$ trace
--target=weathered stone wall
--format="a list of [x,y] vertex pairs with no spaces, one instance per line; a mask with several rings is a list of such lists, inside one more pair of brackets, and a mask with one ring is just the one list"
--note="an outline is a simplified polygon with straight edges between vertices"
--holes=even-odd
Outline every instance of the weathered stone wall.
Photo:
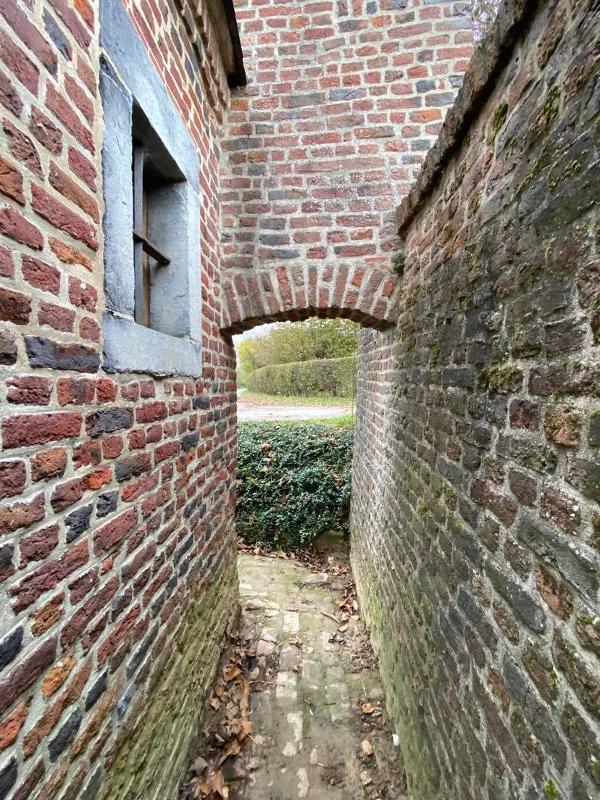
[[103,359],[102,111],[99,96],[99,2],[52,0],[0,0],[0,319],[0,389],[2,449],[0,466],[0,798],[142,798],[175,796],[182,764],[216,666],[221,637],[236,608],[237,585],[231,557],[235,433],[233,353],[220,335],[221,313],[218,274],[218,179],[220,127],[230,92],[206,18],[198,18],[199,3],[128,2],[131,17],[198,150],[202,169],[200,206],[202,290],[202,379],[153,379],[146,374],[106,374]]
[[416,186],[398,212],[406,261],[398,326],[394,333],[365,333],[362,344],[353,502],[353,561],[362,603],[372,629],[415,800],[451,798],[592,800],[600,788],[600,609],[598,601],[600,533],[600,273],[597,260],[598,122],[598,4],[587,0],[553,3],[505,2],[493,42],[475,56],[458,99]]
[[339,314],[376,327],[396,317],[397,295],[390,262],[398,240],[393,211],[412,183],[425,154],[438,133],[446,109],[452,103],[472,51],[470,4],[448,0],[301,0],[296,2],[235,0],[249,85],[234,92],[223,148],[222,239],[224,290],[227,294],[230,330],[242,330],[265,320]]

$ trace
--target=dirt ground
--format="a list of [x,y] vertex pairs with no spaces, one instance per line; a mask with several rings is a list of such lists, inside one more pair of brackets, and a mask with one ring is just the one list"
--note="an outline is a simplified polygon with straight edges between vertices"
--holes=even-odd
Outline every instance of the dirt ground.
[[248,800],[406,800],[406,784],[393,731],[383,705],[383,691],[374,656],[358,608],[347,559],[341,552],[313,558],[307,566],[296,559],[259,555],[247,550],[238,555],[242,612],[239,634],[231,639],[221,665],[219,679],[197,753],[181,792],[185,800],[198,798]]

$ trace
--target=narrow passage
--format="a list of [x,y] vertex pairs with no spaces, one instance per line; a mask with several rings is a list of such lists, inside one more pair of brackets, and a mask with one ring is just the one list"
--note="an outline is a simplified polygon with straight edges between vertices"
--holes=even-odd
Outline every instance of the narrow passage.
[[[348,560],[324,559],[318,572],[300,565],[298,561],[241,553],[238,562],[242,608],[240,631],[226,656],[196,760],[185,787],[185,797],[227,798],[234,800],[404,800],[406,784],[385,709],[381,682],[365,628],[357,613]],[[230,735],[251,723],[250,735]]]

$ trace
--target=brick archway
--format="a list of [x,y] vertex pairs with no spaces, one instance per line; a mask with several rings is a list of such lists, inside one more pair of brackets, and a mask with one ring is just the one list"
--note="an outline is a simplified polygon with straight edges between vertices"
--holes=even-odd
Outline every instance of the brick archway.
[[363,325],[383,330],[393,327],[397,319],[400,295],[400,283],[398,278],[387,270],[353,267],[345,265],[307,266],[296,265],[289,267],[282,266],[274,269],[240,271],[222,276],[224,307],[221,331],[225,334],[236,334],[266,322],[287,320],[296,321],[312,316],[349,318]]

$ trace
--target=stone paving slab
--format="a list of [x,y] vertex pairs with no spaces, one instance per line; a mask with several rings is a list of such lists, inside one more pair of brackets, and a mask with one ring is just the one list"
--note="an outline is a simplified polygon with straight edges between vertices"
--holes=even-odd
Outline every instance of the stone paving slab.
[[[236,770],[247,778],[233,784],[230,796],[236,800],[398,800],[405,798],[405,780],[392,739],[392,729],[383,708],[383,690],[364,628],[358,618],[353,618],[342,633],[333,618],[340,615],[334,577],[318,577],[293,561],[241,554],[238,561],[242,607],[242,636],[249,641],[256,640],[256,667],[252,676],[264,689],[251,694],[250,717],[253,724],[252,742],[240,758]],[[377,709],[371,717],[360,709],[364,703],[370,703]],[[373,755],[364,754],[362,743],[366,739],[372,747]]]

